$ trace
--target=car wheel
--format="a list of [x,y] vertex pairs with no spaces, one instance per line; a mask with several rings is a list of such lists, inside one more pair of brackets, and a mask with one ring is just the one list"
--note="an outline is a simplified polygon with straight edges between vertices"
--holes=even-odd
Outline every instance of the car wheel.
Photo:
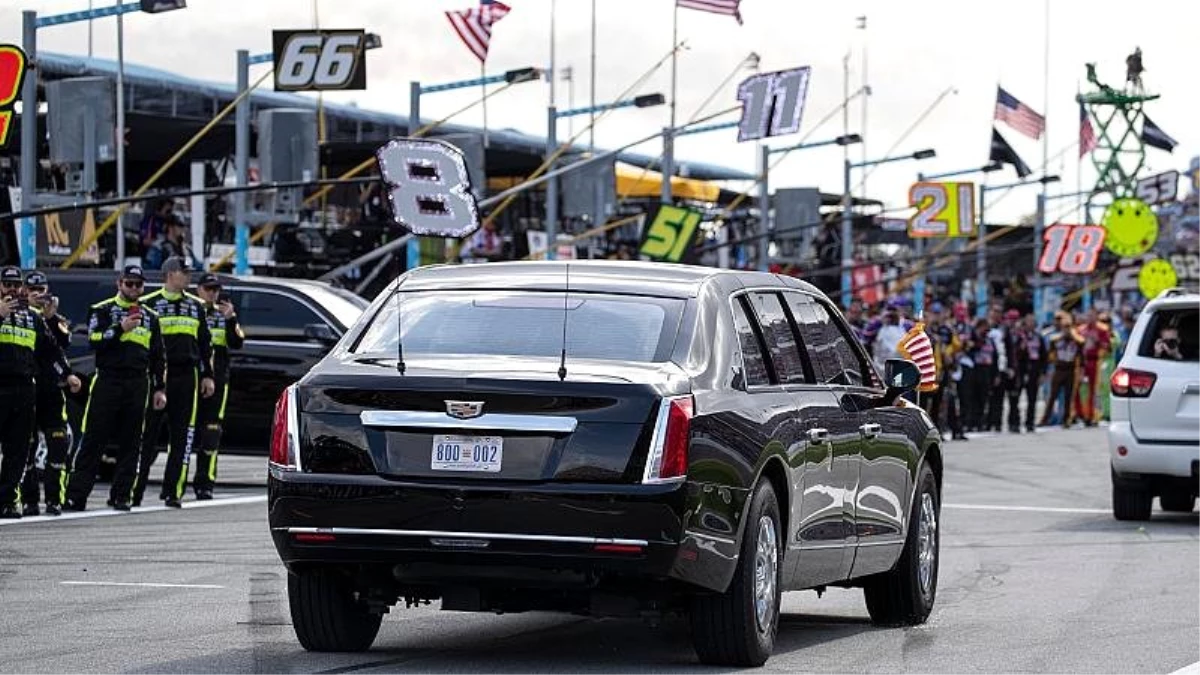
[[359,652],[369,649],[379,631],[382,615],[370,613],[365,605],[357,600],[349,580],[333,571],[317,569],[288,573],[289,604],[294,630],[300,643],[306,650],[324,652]]
[[1114,519],[1121,521],[1142,521],[1149,520],[1151,515],[1153,495],[1145,488],[1119,484],[1114,478],[1112,489],[1112,507]]
[[693,645],[701,662],[711,665],[754,667],[764,664],[773,651],[777,631],[781,593],[780,583],[783,552],[779,507],[776,495],[769,481],[762,479],[755,488],[741,544],[738,564],[727,592],[697,595],[693,599],[690,616]]
[[891,571],[868,578],[864,586],[864,594],[868,611],[873,622],[880,625],[917,625],[925,622],[932,610],[936,596],[940,547],[939,519],[940,515],[940,498],[935,477],[927,465],[922,467],[916,484],[918,488],[914,497],[904,548],[896,565]]
[[1189,513],[1194,510],[1196,498],[1192,495],[1186,492],[1181,491],[1167,492],[1160,495],[1160,503],[1163,510],[1170,512]]

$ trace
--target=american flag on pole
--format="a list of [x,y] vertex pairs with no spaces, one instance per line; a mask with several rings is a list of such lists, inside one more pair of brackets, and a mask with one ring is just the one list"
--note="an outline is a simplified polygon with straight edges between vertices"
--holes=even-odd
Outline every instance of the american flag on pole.
[[510,9],[506,4],[492,0],[480,0],[480,6],[471,9],[458,11],[447,11],[446,15],[457,34],[470,51],[482,62],[486,61],[491,37],[492,25],[508,14]]
[[1080,114],[1079,146],[1080,158],[1085,156],[1090,152],[1097,147],[1098,141],[1086,110],[1081,102],[1079,106]]
[[925,323],[918,322],[915,326],[906,333],[901,339],[897,349],[900,356],[912,361],[916,364],[921,375],[918,389],[922,392],[929,392],[938,389],[936,363],[932,344],[925,330]]
[[1018,131],[1036,140],[1040,138],[1045,129],[1045,118],[1026,105],[1022,103],[1002,88],[998,87],[998,93],[995,111],[995,119],[1004,122]]
[[743,24],[739,9],[740,0],[676,0],[676,6],[684,8],[691,9],[732,16],[736,18],[739,24]]

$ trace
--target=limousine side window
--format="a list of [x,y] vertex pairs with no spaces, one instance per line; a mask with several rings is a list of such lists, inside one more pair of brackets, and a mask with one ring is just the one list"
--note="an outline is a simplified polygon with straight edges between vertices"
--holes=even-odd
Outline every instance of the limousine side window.
[[286,295],[248,290],[232,291],[239,318],[248,336],[254,339],[293,342],[310,342],[305,335],[305,326],[311,324],[327,324],[325,320],[304,304]]
[[744,305],[740,300],[735,300],[732,304],[735,330],[737,334],[743,361],[745,386],[770,385],[770,378],[758,337]]
[[828,384],[859,385],[863,383],[862,367],[852,348],[846,341],[846,337],[834,322],[827,309],[806,294],[794,293],[785,293],[790,308],[799,328],[802,339],[809,353],[814,373],[819,382]]
[[800,384],[806,382],[799,346],[778,295],[774,293],[757,292],[751,294],[753,304],[763,331],[765,341],[780,382],[784,384]]

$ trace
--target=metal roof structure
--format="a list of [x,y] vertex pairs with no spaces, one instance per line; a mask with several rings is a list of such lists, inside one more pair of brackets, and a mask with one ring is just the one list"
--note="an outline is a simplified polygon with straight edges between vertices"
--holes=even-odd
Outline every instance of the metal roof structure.
[[[124,69],[126,88],[126,104],[130,112],[197,122],[210,119],[239,93],[233,84],[207,81],[188,77],[157,68],[126,62]],[[408,132],[409,116],[369,110],[352,105],[325,102],[324,107],[330,141],[355,142],[359,143],[383,141]],[[43,81],[70,77],[101,76],[116,78],[117,63],[112,60],[54,53],[37,53],[36,62]],[[489,152],[514,153],[540,158],[545,152],[546,139],[511,129],[488,129]],[[675,163],[677,174],[700,180],[755,180],[753,173],[712,164],[677,159]],[[317,108],[316,99],[301,95],[260,89],[251,94],[251,115],[264,108]],[[657,167],[658,157],[623,151],[617,157],[621,161],[641,167]],[[482,128],[447,123],[438,130],[443,133],[482,133]]]

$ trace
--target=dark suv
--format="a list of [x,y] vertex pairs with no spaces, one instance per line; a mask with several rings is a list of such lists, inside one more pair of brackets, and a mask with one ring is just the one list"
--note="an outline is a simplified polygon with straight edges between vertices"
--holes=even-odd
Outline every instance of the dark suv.
[[[244,348],[231,353],[231,380],[222,448],[238,451],[266,454],[275,401],[286,386],[300,378],[324,356],[357,319],[367,305],[366,301],[350,292],[314,281],[265,277],[222,276],[225,291],[230,295],[246,334]],[[107,270],[48,270],[51,294],[60,297],[60,313],[72,320],[73,332],[69,356],[75,371],[90,376],[94,370],[93,355],[88,347],[86,329],[87,314],[91,305],[115,294],[116,272]],[[148,276],[146,293],[161,286],[161,275],[151,272]],[[75,413],[80,413],[86,401],[80,400]]]

